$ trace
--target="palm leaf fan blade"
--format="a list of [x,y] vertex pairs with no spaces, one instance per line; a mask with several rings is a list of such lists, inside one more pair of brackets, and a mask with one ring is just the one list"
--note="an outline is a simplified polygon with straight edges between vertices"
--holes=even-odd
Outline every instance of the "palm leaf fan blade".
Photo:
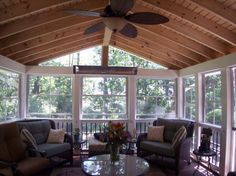
[[129,21],[134,23],[147,24],[151,25],[154,24],[160,24],[168,22],[170,20],[166,17],[155,13],[149,12],[139,12],[137,13],[131,14],[126,16],[125,19]]

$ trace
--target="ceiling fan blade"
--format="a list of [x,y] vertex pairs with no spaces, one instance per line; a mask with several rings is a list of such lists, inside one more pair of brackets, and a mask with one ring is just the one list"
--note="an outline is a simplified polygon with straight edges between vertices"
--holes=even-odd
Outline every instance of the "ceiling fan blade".
[[82,10],[74,9],[69,9],[64,11],[66,11],[66,12],[74,15],[85,16],[89,16],[100,17],[101,16],[100,13],[96,12]]
[[159,14],[154,13],[150,12],[139,12],[137,13],[131,14],[126,16],[125,19],[131,22],[143,24],[160,24],[168,22],[169,20],[168,18]]
[[138,32],[137,31],[136,27],[131,24],[127,23],[123,28],[123,30],[122,28],[119,32],[124,35],[131,38],[135,38],[136,37]]
[[91,26],[85,30],[84,34],[90,34],[96,32],[105,28],[105,26],[103,22],[98,22],[100,23],[97,23]]
[[113,10],[115,14],[121,16],[125,16],[128,11],[131,10],[134,5],[134,1],[132,0],[111,0],[110,5],[111,5],[111,9]]

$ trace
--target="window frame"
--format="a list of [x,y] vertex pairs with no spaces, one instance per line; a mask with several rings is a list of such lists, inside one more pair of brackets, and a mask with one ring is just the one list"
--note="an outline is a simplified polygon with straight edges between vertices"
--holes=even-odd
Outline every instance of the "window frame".
[[[41,80],[42,77],[50,77],[50,79],[53,78],[58,77],[62,77],[69,78],[71,83],[70,88],[71,86],[71,94],[61,95],[60,94],[59,92],[58,94],[52,93],[51,95],[51,90],[49,94],[36,94],[40,96],[44,95],[48,95],[50,98],[49,102],[53,101],[51,99],[51,98],[56,96],[64,96],[66,97],[71,96],[71,102],[72,106],[70,107],[73,107],[73,79],[71,75],[63,75],[45,74],[28,74],[27,77],[27,88],[26,95],[27,93],[26,102],[26,117],[29,118],[37,118],[49,118],[66,119],[72,119],[73,113],[73,108],[71,108],[71,112],[70,113],[64,112],[66,113],[57,112],[53,113],[53,112],[48,113],[44,112],[45,113],[36,112],[30,113],[29,110],[29,103],[30,91],[29,93],[30,85],[30,78],[31,76],[35,77],[39,76]],[[42,115],[47,117],[37,117],[37,116]],[[32,117],[30,114],[34,114],[33,115]],[[50,105],[51,107],[51,102]]]
[[[222,72],[219,70],[210,70],[212,71],[202,73],[202,107],[203,105],[202,112],[202,118],[203,116],[202,121],[203,123],[208,124],[212,126],[222,127],[221,126],[221,124],[218,125],[218,124],[206,122],[206,83],[205,78],[207,74],[211,74],[213,75],[218,72],[219,72],[221,84],[220,92],[221,90],[220,97],[221,100],[222,96],[222,79],[221,81],[222,77]],[[222,103],[220,99],[221,109],[221,113],[222,111]],[[222,112],[221,114],[221,123],[222,121]],[[214,103],[216,102],[214,101],[210,101]],[[214,108],[215,110],[215,107]]]
[[[151,77],[138,77],[136,80],[136,95],[135,104],[136,102],[135,119],[138,120],[144,120],[148,119],[152,120],[157,118],[160,117],[165,118],[166,116],[175,116],[174,118],[178,117],[177,116],[177,85],[177,78],[167,78]],[[158,113],[152,114],[146,114],[143,116],[155,116],[152,118],[142,118],[138,117],[143,115],[142,114],[138,114],[138,107],[137,105],[138,97],[148,97],[146,96],[138,96],[137,92],[138,88],[138,82],[140,79],[144,79],[159,80],[167,80],[172,81],[174,82],[173,91],[174,91],[173,96],[166,96],[164,97],[173,98],[175,108],[174,109],[174,115],[173,113],[169,113],[157,114]],[[163,97],[164,96],[147,96],[153,98]],[[170,117],[166,117],[168,118]]]
[[[128,98],[128,76],[120,75],[105,75],[99,74],[101,75],[82,75],[81,78],[81,89],[80,93],[81,99],[80,98],[81,112],[81,120],[127,120],[129,119],[128,114],[128,105],[129,107]],[[125,113],[110,113],[104,114],[106,113],[101,112],[101,114],[96,113],[96,115],[106,116],[119,115],[123,115],[127,117],[125,118],[120,118],[116,119],[108,118],[100,118],[96,119],[92,118],[85,118],[82,116],[86,115],[86,116],[93,113],[83,113],[83,99],[84,95],[86,97],[91,96],[102,97],[106,96],[107,97],[125,97],[126,105],[125,109]],[[92,94],[94,95],[83,94],[84,90],[83,85],[84,78],[97,78],[102,78],[106,77],[111,78],[124,78],[126,83],[125,86],[126,86],[125,91],[125,95],[116,95],[118,94],[112,95],[106,95],[98,94],[100,95]]]
[[[196,104],[197,100],[196,89],[196,77],[194,75],[190,75],[182,78],[183,90],[182,88],[183,92],[183,118],[188,120],[192,120],[196,121],[197,119],[197,113],[196,115],[197,109]],[[186,103],[185,99],[186,101],[185,86],[185,79],[190,79],[188,78],[193,78],[194,80],[195,85],[194,87],[195,95],[195,99],[193,103],[191,100],[191,103]],[[186,107],[191,107],[189,106],[194,106],[195,108],[195,118],[186,118]]]
[[[20,102],[21,98],[20,99],[21,91],[21,76],[22,76],[21,74],[7,69],[1,68],[0,69],[4,72],[7,72],[8,74],[12,74],[10,76],[5,74],[5,73],[4,74],[5,83],[9,78],[10,77],[16,80],[17,78],[18,84],[16,94],[15,96],[12,96],[16,98],[10,98],[16,100],[17,102],[17,106],[15,108],[15,112],[17,112],[13,115],[15,116],[7,116],[1,117],[2,121],[8,120],[8,118],[11,118],[16,119],[20,117],[20,113],[21,109],[20,110],[21,104],[21,100]],[[9,97],[3,97],[5,98],[1,100],[3,101],[5,99],[9,99]]]

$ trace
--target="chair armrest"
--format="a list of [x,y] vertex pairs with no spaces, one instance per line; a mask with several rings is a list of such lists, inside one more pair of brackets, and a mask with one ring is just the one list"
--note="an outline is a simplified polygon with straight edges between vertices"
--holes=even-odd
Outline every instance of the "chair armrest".
[[141,141],[148,139],[147,138],[147,133],[140,133],[138,136],[136,145],[138,149],[140,146]]
[[181,142],[177,148],[176,149],[175,154],[176,152],[176,156],[180,162],[181,159],[182,160],[186,160],[184,161],[190,162],[190,150],[192,139],[193,138],[189,137],[185,139],[181,141]]
[[16,166],[15,167],[18,165],[14,162],[7,161],[1,160],[0,159],[0,164],[3,165],[7,166],[8,167]]
[[10,167],[13,175],[14,176],[18,175],[17,174],[16,170],[17,166],[17,163],[8,161],[0,160],[0,164],[3,165],[7,166],[5,167]]

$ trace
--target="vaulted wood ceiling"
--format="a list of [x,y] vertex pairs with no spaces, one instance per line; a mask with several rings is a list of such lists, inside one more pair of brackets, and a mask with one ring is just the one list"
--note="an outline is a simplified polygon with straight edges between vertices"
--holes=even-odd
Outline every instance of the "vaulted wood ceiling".
[[[179,69],[207,61],[236,51],[236,0],[136,0],[135,5],[131,12],[138,12],[143,11],[156,12],[169,18],[170,22],[160,25],[146,25],[134,24],[138,30],[138,36],[133,39],[128,38],[118,33],[113,33],[111,38],[110,45],[114,46],[143,57],[171,69]],[[93,46],[102,44],[104,35],[104,31],[97,32],[89,35],[82,34],[86,28],[100,21],[102,18],[94,17],[88,17],[74,16],[65,12],[64,9],[79,9],[97,11],[102,11],[108,3],[108,0],[0,0],[0,54],[25,65],[36,65],[41,62],[47,60]]]

